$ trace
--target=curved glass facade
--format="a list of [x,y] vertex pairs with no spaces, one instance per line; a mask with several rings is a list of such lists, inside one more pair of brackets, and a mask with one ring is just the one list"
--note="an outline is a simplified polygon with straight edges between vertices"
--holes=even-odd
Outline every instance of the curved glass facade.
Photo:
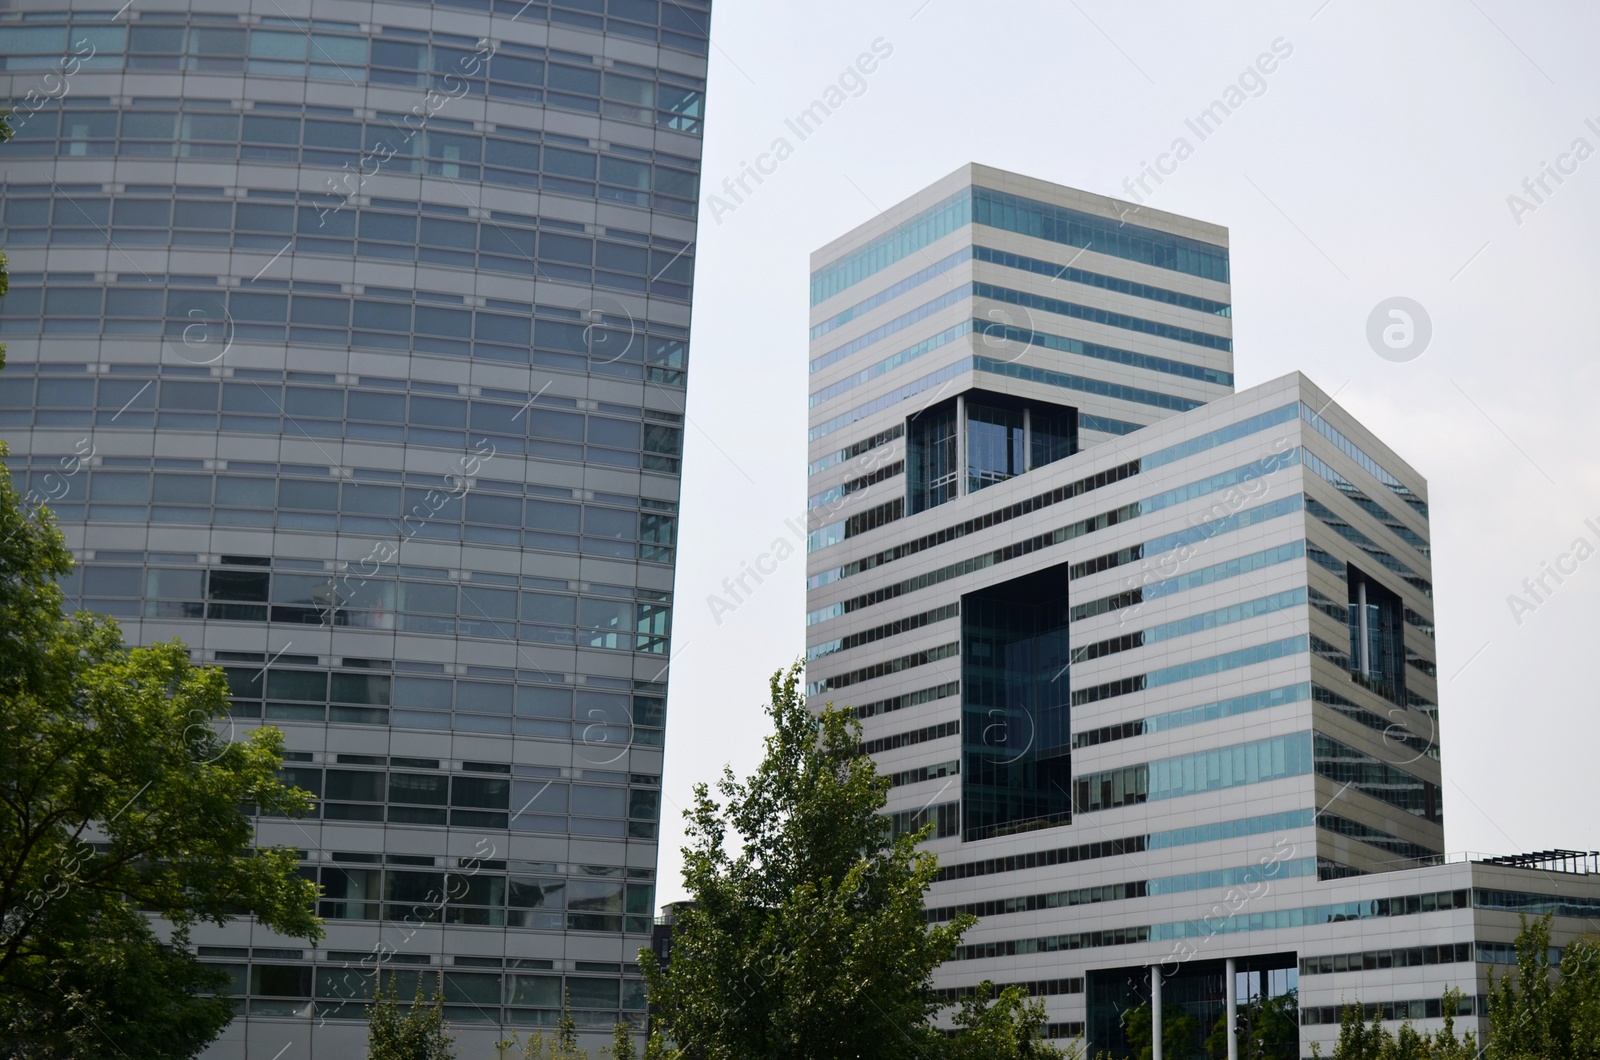
[[181,637],[200,661],[224,666],[234,692],[232,730],[272,723],[286,731],[288,777],[322,797],[311,820],[260,822],[262,842],[294,846],[323,890],[329,937],[314,951],[241,922],[195,932],[201,958],[229,967],[239,1017],[213,1051],[218,1057],[291,1042],[287,1057],[364,1041],[364,997],[376,962],[442,974],[451,1018],[468,1050],[519,1026],[552,1025],[564,990],[597,1043],[618,1020],[643,1027],[643,993],[635,962],[651,928],[710,0],[464,0],[237,4],[155,0],[69,13],[47,0],[12,0],[0,14],[0,96],[12,101],[15,139],[0,147],[0,237],[13,273],[0,318],[9,364],[0,377],[0,429],[19,490],[56,511],[81,566],[67,586],[71,603],[118,616],[132,644]]

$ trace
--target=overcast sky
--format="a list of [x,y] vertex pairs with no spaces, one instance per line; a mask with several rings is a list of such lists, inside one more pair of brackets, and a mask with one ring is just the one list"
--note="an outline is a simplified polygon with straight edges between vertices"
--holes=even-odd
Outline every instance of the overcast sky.
[[[1600,196],[1600,11],[1591,4],[1473,0],[1306,0],[1223,4],[925,0],[816,0],[804,4],[719,0],[714,14],[666,764],[660,902],[681,898],[681,812],[695,780],[712,779],[726,762],[743,775],[759,760],[767,675],[804,651],[804,554],[794,556],[737,610],[714,617],[706,600],[804,513],[809,253],[970,160],[1124,199],[1147,164],[1172,170],[1143,197],[1150,206],[1225,225],[1231,233],[1236,378],[1239,390],[1300,369],[1423,473],[1430,492],[1448,850],[1499,853],[1555,847],[1600,848],[1600,816],[1594,812],[1600,713],[1595,686],[1600,557],[1561,559],[1580,537],[1600,550],[1600,491],[1596,291]],[[1380,358],[1366,339],[1369,314],[1389,297],[1413,298],[1432,322],[1423,353],[1406,362]],[[749,196],[710,198],[782,136],[794,149]],[[785,124],[842,81],[845,101],[803,143]],[[1233,85],[1244,102],[1203,142],[1187,124]],[[1572,572],[1532,597],[1522,584],[1560,561]],[[876,43],[881,60],[859,81],[845,71]],[[1276,42],[1279,59],[1265,77],[1246,72]],[[1162,161],[1181,137],[1193,151]]]

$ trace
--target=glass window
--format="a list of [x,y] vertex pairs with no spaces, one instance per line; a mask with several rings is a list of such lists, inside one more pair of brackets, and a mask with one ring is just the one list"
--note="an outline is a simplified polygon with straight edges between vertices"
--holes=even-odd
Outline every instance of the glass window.
[[399,610],[416,613],[455,614],[457,610],[457,591],[455,585],[401,581],[399,585]]
[[[563,1005],[562,977],[558,975],[530,975],[516,974],[508,976],[507,993],[507,1003],[512,1005],[541,1007],[555,1009]],[[560,890],[556,887],[557,900],[551,908],[559,909],[563,906],[559,899]],[[513,877],[512,886],[514,893],[519,884]],[[540,904],[520,902],[513,900],[512,905]],[[537,888],[537,884],[529,884],[530,887]]]
[[94,501],[124,503],[145,503],[150,499],[150,488],[149,475],[145,473],[106,472],[96,471],[91,480],[90,499]]
[[373,66],[392,67],[405,70],[425,70],[427,63],[427,45],[408,44],[376,38],[372,41],[371,62]]
[[593,179],[596,173],[597,156],[591,153],[575,151],[563,148],[546,147],[544,151],[544,172],[566,176]]
[[165,228],[171,226],[172,202],[165,200],[117,199],[113,214],[113,223],[120,226],[155,227]]
[[[462,613],[463,617],[515,620],[517,608],[517,592],[507,589],[494,589],[478,586],[462,586]],[[472,683],[474,702],[481,696],[496,702],[504,698],[504,712],[510,712],[510,686],[491,686]],[[500,688],[505,690],[502,698]]]
[[471,335],[472,315],[469,311],[445,309],[437,307],[418,305],[415,310],[416,330],[428,334],[467,338]]
[[281,412],[281,388],[275,385],[268,389],[259,382],[223,383],[222,405],[223,411],[252,413],[275,416]]
[[572,879],[567,882],[568,908],[583,911],[621,913],[623,906],[623,883],[599,880]]
[[[443,427],[464,427],[466,423],[467,402],[443,398],[423,397],[413,395],[410,400],[410,423]],[[417,316],[421,317],[424,310],[419,307]]]
[[359,234],[361,238],[408,243],[415,243],[417,230],[417,219],[412,215],[380,213],[364,210],[359,214]]
[[476,314],[475,327],[476,337],[483,340],[527,346],[530,341],[530,322],[529,318],[479,312]]
[[[285,387],[285,410],[288,415],[332,419],[341,419],[344,411],[344,392],[336,389],[292,386]],[[338,303],[339,310],[343,312],[344,303]],[[296,304],[297,308],[300,300],[297,295]]]
[[254,964],[250,966],[251,994],[258,996],[306,998],[311,997],[312,970],[310,966],[301,967]]
[[450,681],[446,680],[397,676],[394,680],[394,705],[443,709],[450,709],[452,697],[452,686]]
[[590,443],[618,448],[636,449],[640,448],[642,425],[637,421],[616,420],[603,417],[590,417],[588,423],[588,439]]
[[67,26],[63,24],[56,26],[10,26],[0,29],[0,54],[15,56],[34,54],[59,56],[67,52]]
[[182,26],[137,25],[130,27],[129,42],[129,51],[135,53],[178,53],[183,51],[185,31]]
[[174,112],[144,111],[137,112],[131,110],[124,113],[122,121],[122,135],[124,139],[146,139],[170,141],[177,139],[178,114]]
[[[111,317],[126,317],[153,318],[163,316],[164,294],[159,290],[142,290],[119,287],[106,290],[106,316]],[[132,392],[146,384],[133,384],[127,396],[132,398]],[[152,385],[149,392],[155,391]]]
[[287,234],[293,231],[293,207],[284,206],[248,203],[239,203],[237,207],[236,223],[238,228],[245,230]]
[[[331,800],[383,802],[386,775],[382,772],[329,769],[326,773],[326,798]],[[269,683],[269,697],[271,692]]]
[[153,479],[153,499],[157,502],[194,505],[209,505],[212,493],[212,478],[208,475],[156,474]]
[[457,776],[451,777],[451,806],[458,806],[503,809],[509,808],[509,780],[502,778]]
[[[165,409],[172,409],[206,411],[216,411],[218,406],[219,388],[218,384],[213,382],[182,382],[164,379],[160,388],[160,408]],[[169,315],[172,310],[169,303]]]
[[539,245],[539,253],[541,258],[589,266],[592,258],[593,240],[545,232],[540,234]]
[[[574,625],[576,613],[576,602],[574,597],[524,592],[521,596],[521,617],[523,621],[555,625]],[[555,716],[571,716],[571,693],[558,690],[536,689],[519,689],[519,703],[525,702],[557,710]]]
[[55,201],[53,223],[58,226],[79,226],[102,227],[109,223],[110,200],[105,198],[80,197],[64,197]]
[[102,289],[94,288],[54,288],[45,290],[45,314],[59,316],[96,316],[100,314]]
[[[354,327],[401,332],[409,332],[411,325],[411,308],[410,304],[360,300],[355,300]],[[389,399],[400,403],[400,414],[403,415],[404,398],[385,395],[365,395],[369,397]],[[352,416],[356,405],[352,400]],[[389,417],[378,417],[385,420]]]
[[607,184],[619,184],[623,187],[633,187],[639,191],[650,191],[650,167],[642,162],[629,162],[625,159],[612,159],[603,156],[600,160],[600,178]]
[[[366,392],[352,389],[348,395],[349,416],[353,419],[387,423],[404,423],[406,414],[406,400],[405,395]],[[388,487],[370,487],[384,489]]]
[[489,165],[506,167],[530,173],[536,173],[540,166],[540,145],[533,143],[492,139],[486,141],[486,161]]
[[448,774],[401,773],[392,772],[388,774],[389,784],[389,798],[390,802],[442,806],[448,803]]
[[637,512],[595,507],[586,507],[584,514],[584,531],[586,535],[622,540],[635,540],[638,523]]
[[604,81],[604,98],[611,100],[650,108],[654,107],[654,82],[627,77],[618,74],[607,72]]
[[290,318],[291,322],[338,327],[342,329],[348,325],[350,310],[350,301],[346,299],[308,296],[296,294],[293,299]]
[[549,87],[562,91],[598,97],[600,89],[600,74],[598,70],[574,67],[557,64],[550,64],[548,80]]
[[300,140],[300,119],[291,117],[278,117],[258,115],[245,115],[243,121],[243,139],[248,142],[275,144],[298,144]]
[[328,236],[346,236],[354,234],[356,212],[337,208],[338,203],[332,203],[325,208],[302,206],[299,211],[297,231],[302,234]]
[[195,26],[189,31],[188,50],[190,54],[204,57],[241,56],[245,55],[245,30]]
[[481,158],[482,142],[479,137],[430,130],[427,135],[427,157],[452,161],[478,162]]
[[[401,502],[401,491],[399,487],[384,486],[367,483],[353,482],[346,485],[343,496],[343,512],[392,517],[400,514]],[[359,395],[351,392],[350,399],[352,406]],[[403,411],[403,401],[400,406]]]
[[284,323],[287,319],[289,302],[288,295],[239,292],[235,291],[229,297],[229,313],[236,321],[255,322]]
[[279,503],[281,507],[327,511],[338,511],[339,483],[331,481],[312,481],[293,479],[282,479],[279,484]]
[[570,1004],[574,1009],[585,1008],[616,1008],[620,1001],[619,994],[620,980],[577,977],[568,977],[567,987]]
[[330,147],[357,150],[361,148],[362,128],[359,123],[306,119],[304,123],[304,143],[308,146]]
[[654,171],[655,189],[658,193],[689,199],[696,198],[696,179],[694,174],[657,166]]
[[238,141],[240,116],[233,114],[210,114],[184,113],[181,124],[182,138],[186,140]]
[[626,789],[615,787],[602,787],[586,785],[574,785],[572,795],[572,812],[577,815],[619,818],[625,816]]
[[340,672],[334,672],[331,676],[331,698],[336,702],[378,705],[388,705],[390,701],[390,677],[386,675]]
[[233,209],[231,204],[223,202],[203,202],[179,200],[174,205],[174,226],[179,228],[228,229],[232,226]]
[[93,595],[128,597],[139,597],[142,591],[143,571],[139,568],[131,567],[123,568],[86,565],[84,569],[84,592]]
[[266,510],[273,509],[275,498],[274,479],[248,477],[225,474],[217,478],[217,501],[219,505],[256,508]]
[[[367,41],[362,38],[315,33],[311,37],[310,59],[314,62],[330,63],[340,68],[341,79],[360,80],[365,71],[356,68],[365,67],[367,60]],[[313,67],[313,74],[327,77],[334,76],[326,70]],[[347,65],[350,69],[344,70]]]
[[526,504],[526,524],[528,528],[563,532],[578,533],[580,520],[580,507],[575,504],[564,504],[550,501],[528,500]]
[[45,378],[40,380],[38,388],[38,400],[41,407],[68,408],[90,408],[94,407],[93,382],[88,380],[74,380]]
[[588,330],[585,326],[558,321],[540,319],[535,321],[535,344],[541,347],[557,350],[583,354],[588,352]]
[[[327,674],[323,672],[274,669],[267,672],[267,697],[272,698],[316,702],[324,702],[327,697]],[[333,776],[339,771],[329,770],[329,798],[360,798],[365,796],[347,796],[334,794]],[[353,774],[357,776],[381,776],[381,774]]]
[[421,220],[421,242],[430,245],[469,249],[474,249],[477,244],[477,226],[471,222],[457,221],[424,216]]
[[512,800],[520,812],[563,815],[567,813],[569,787],[566,783],[533,781],[512,781]]
[[490,62],[490,75],[494,80],[503,81],[532,86],[541,86],[544,81],[544,63],[537,60],[522,58],[504,54],[496,54]]
[[249,44],[249,55],[254,58],[289,60],[304,60],[307,52],[307,35],[300,33],[276,32],[257,29],[251,33]]

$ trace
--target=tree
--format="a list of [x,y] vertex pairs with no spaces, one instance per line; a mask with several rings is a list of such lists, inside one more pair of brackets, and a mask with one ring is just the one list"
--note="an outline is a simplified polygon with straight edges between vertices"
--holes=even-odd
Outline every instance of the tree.
[[[1341,1014],[1340,1036],[1330,1060],[1477,1060],[1479,1053],[1475,1035],[1469,1032],[1464,1038],[1457,1039],[1454,1026],[1454,1017],[1459,1008],[1462,994],[1452,987],[1443,994],[1441,1003],[1444,1027],[1431,1036],[1418,1032],[1408,1019],[1393,1035],[1384,1027],[1381,1013],[1375,1013],[1370,1023],[1364,1022],[1362,1006],[1356,1003],[1347,1004]],[[1312,1044],[1312,1055],[1321,1058],[1320,1045]]]
[[[662,967],[648,950],[639,954],[659,1027],[666,1039],[691,1060],[829,1060],[974,1055],[963,1040],[980,1034],[1005,1042],[1000,1023],[1018,1016],[1015,994],[948,1043],[931,1022],[940,1004],[930,988],[931,973],[952,954],[972,916],[929,926],[921,897],[936,873],[936,858],[916,849],[929,830],[894,837],[883,814],[889,782],[860,751],[860,726],[851,713],[829,705],[815,716],[805,708],[800,689],[801,665],[772,675],[768,710],[774,729],[755,774],[740,782],[727,767],[716,785],[719,803],[706,783],[697,785],[688,818],[684,881],[694,903],[678,914],[669,966]],[[1041,1044],[1032,1056],[1058,1055]]]
[[386,990],[379,972],[373,1005],[369,1009],[369,1060],[452,1060],[457,1054],[443,1012],[442,971],[439,975],[431,1001],[424,1002],[422,976],[418,975],[414,1002],[405,1013],[401,1013],[397,999],[397,973],[392,973]]
[[[1149,1002],[1124,1010],[1121,1017],[1125,1041],[1135,1060],[1150,1060],[1153,1056],[1152,1009]],[[1162,1024],[1163,1057],[1187,1057],[1193,1049],[1201,1026],[1193,1016],[1179,1012],[1164,1012]]]
[[1586,1060],[1600,1056],[1600,939],[1586,935],[1565,947],[1555,979],[1549,957],[1551,913],[1531,922],[1523,917],[1516,943],[1517,971],[1489,984],[1488,1008],[1490,1026],[1486,1052],[1487,1060]]
[[[959,1033],[949,1044],[945,1060],[1032,1060],[1065,1055],[1046,1044],[1041,1037],[1047,1018],[1042,1000],[1030,997],[1018,986],[1008,986],[996,994],[993,983],[984,981],[974,993],[962,1001],[954,1017]],[[993,996],[992,1003],[984,1000]]]
[[[547,1037],[542,1030],[531,1033],[523,1047],[523,1060],[588,1060],[588,1052],[577,1045],[576,1026],[571,1013],[569,996],[564,992],[562,1009],[555,1034]],[[613,1045],[608,1049],[602,1051],[602,1055],[608,1054],[615,1060],[636,1060],[632,1029],[626,1022],[613,1025]],[[517,1044],[515,1032],[511,1039],[496,1043],[503,1049],[509,1049]]]
[[[200,965],[188,948],[187,930],[195,923],[252,914],[265,927],[297,939],[318,939],[322,924],[311,912],[317,886],[300,876],[294,850],[256,848],[248,807],[291,817],[310,808],[311,796],[279,782],[282,736],[276,729],[258,729],[238,743],[221,738],[211,724],[227,715],[227,687],[220,669],[194,667],[180,642],[128,649],[114,620],[86,613],[66,617],[58,581],[74,564],[46,507],[24,507],[0,461],[0,1057],[98,1056],[111,1043],[126,1058],[192,1056],[217,1036],[233,1016],[227,997],[201,997],[226,985],[226,975]],[[173,931],[164,945],[145,914],[163,916]]]
[[[1297,1060],[1299,1053],[1299,1016],[1297,991],[1270,997],[1253,997],[1237,1010],[1236,1035],[1239,1056],[1245,1060]],[[1205,1043],[1209,1056],[1214,1060],[1222,1060],[1227,1056],[1226,1017],[1225,1012],[1214,1026]]]

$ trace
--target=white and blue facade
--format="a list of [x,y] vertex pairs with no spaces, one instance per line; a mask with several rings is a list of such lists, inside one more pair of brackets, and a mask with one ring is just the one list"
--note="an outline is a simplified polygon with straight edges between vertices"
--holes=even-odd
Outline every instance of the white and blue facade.
[[1205,1038],[1233,995],[1298,993],[1302,1054],[1337,1037],[1337,1006],[1351,1000],[1437,1027],[1440,994],[1452,985],[1466,996],[1459,1023],[1480,1025],[1487,970],[1506,961],[1520,913],[1555,910],[1558,943],[1600,908],[1600,876],[1445,859],[1427,489],[1420,474],[1299,373],[1236,392],[1225,229],[972,164],[813,254],[807,634],[811,702],[854,706],[867,749],[893,781],[889,807],[899,828],[931,825],[941,873],[926,899],[933,920],[968,911],[981,917],[935,982],[952,999],[984,980],[1024,984],[1046,1001],[1052,1035],[1119,1050],[1121,1009],[1160,997],[1156,1011],[1194,1015]]
[[608,1041],[617,1021],[643,1026],[645,996],[635,957],[651,933],[709,15],[709,0],[136,0],[131,4],[16,0],[0,6],[0,89],[17,136],[0,147],[0,243],[10,255],[11,293],[1,304],[0,429],[19,488],[54,509],[79,564],[69,603],[116,616],[132,644],[182,637],[198,662],[224,666],[234,693],[230,733],[273,724],[285,732],[287,778],[320,796],[311,820],[260,820],[260,841],[299,849],[304,873],[321,884],[328,936],[315,948],[245,921],[193,931],[200,958],[231,973],[237,1018],[209,1054],[218,1057],[346,1057],[361,1052],[374,967],[443,976],[448,1015],[466,1052],[476,1056],[513,1031],[553,1025],[566,992],[590,1048]]

